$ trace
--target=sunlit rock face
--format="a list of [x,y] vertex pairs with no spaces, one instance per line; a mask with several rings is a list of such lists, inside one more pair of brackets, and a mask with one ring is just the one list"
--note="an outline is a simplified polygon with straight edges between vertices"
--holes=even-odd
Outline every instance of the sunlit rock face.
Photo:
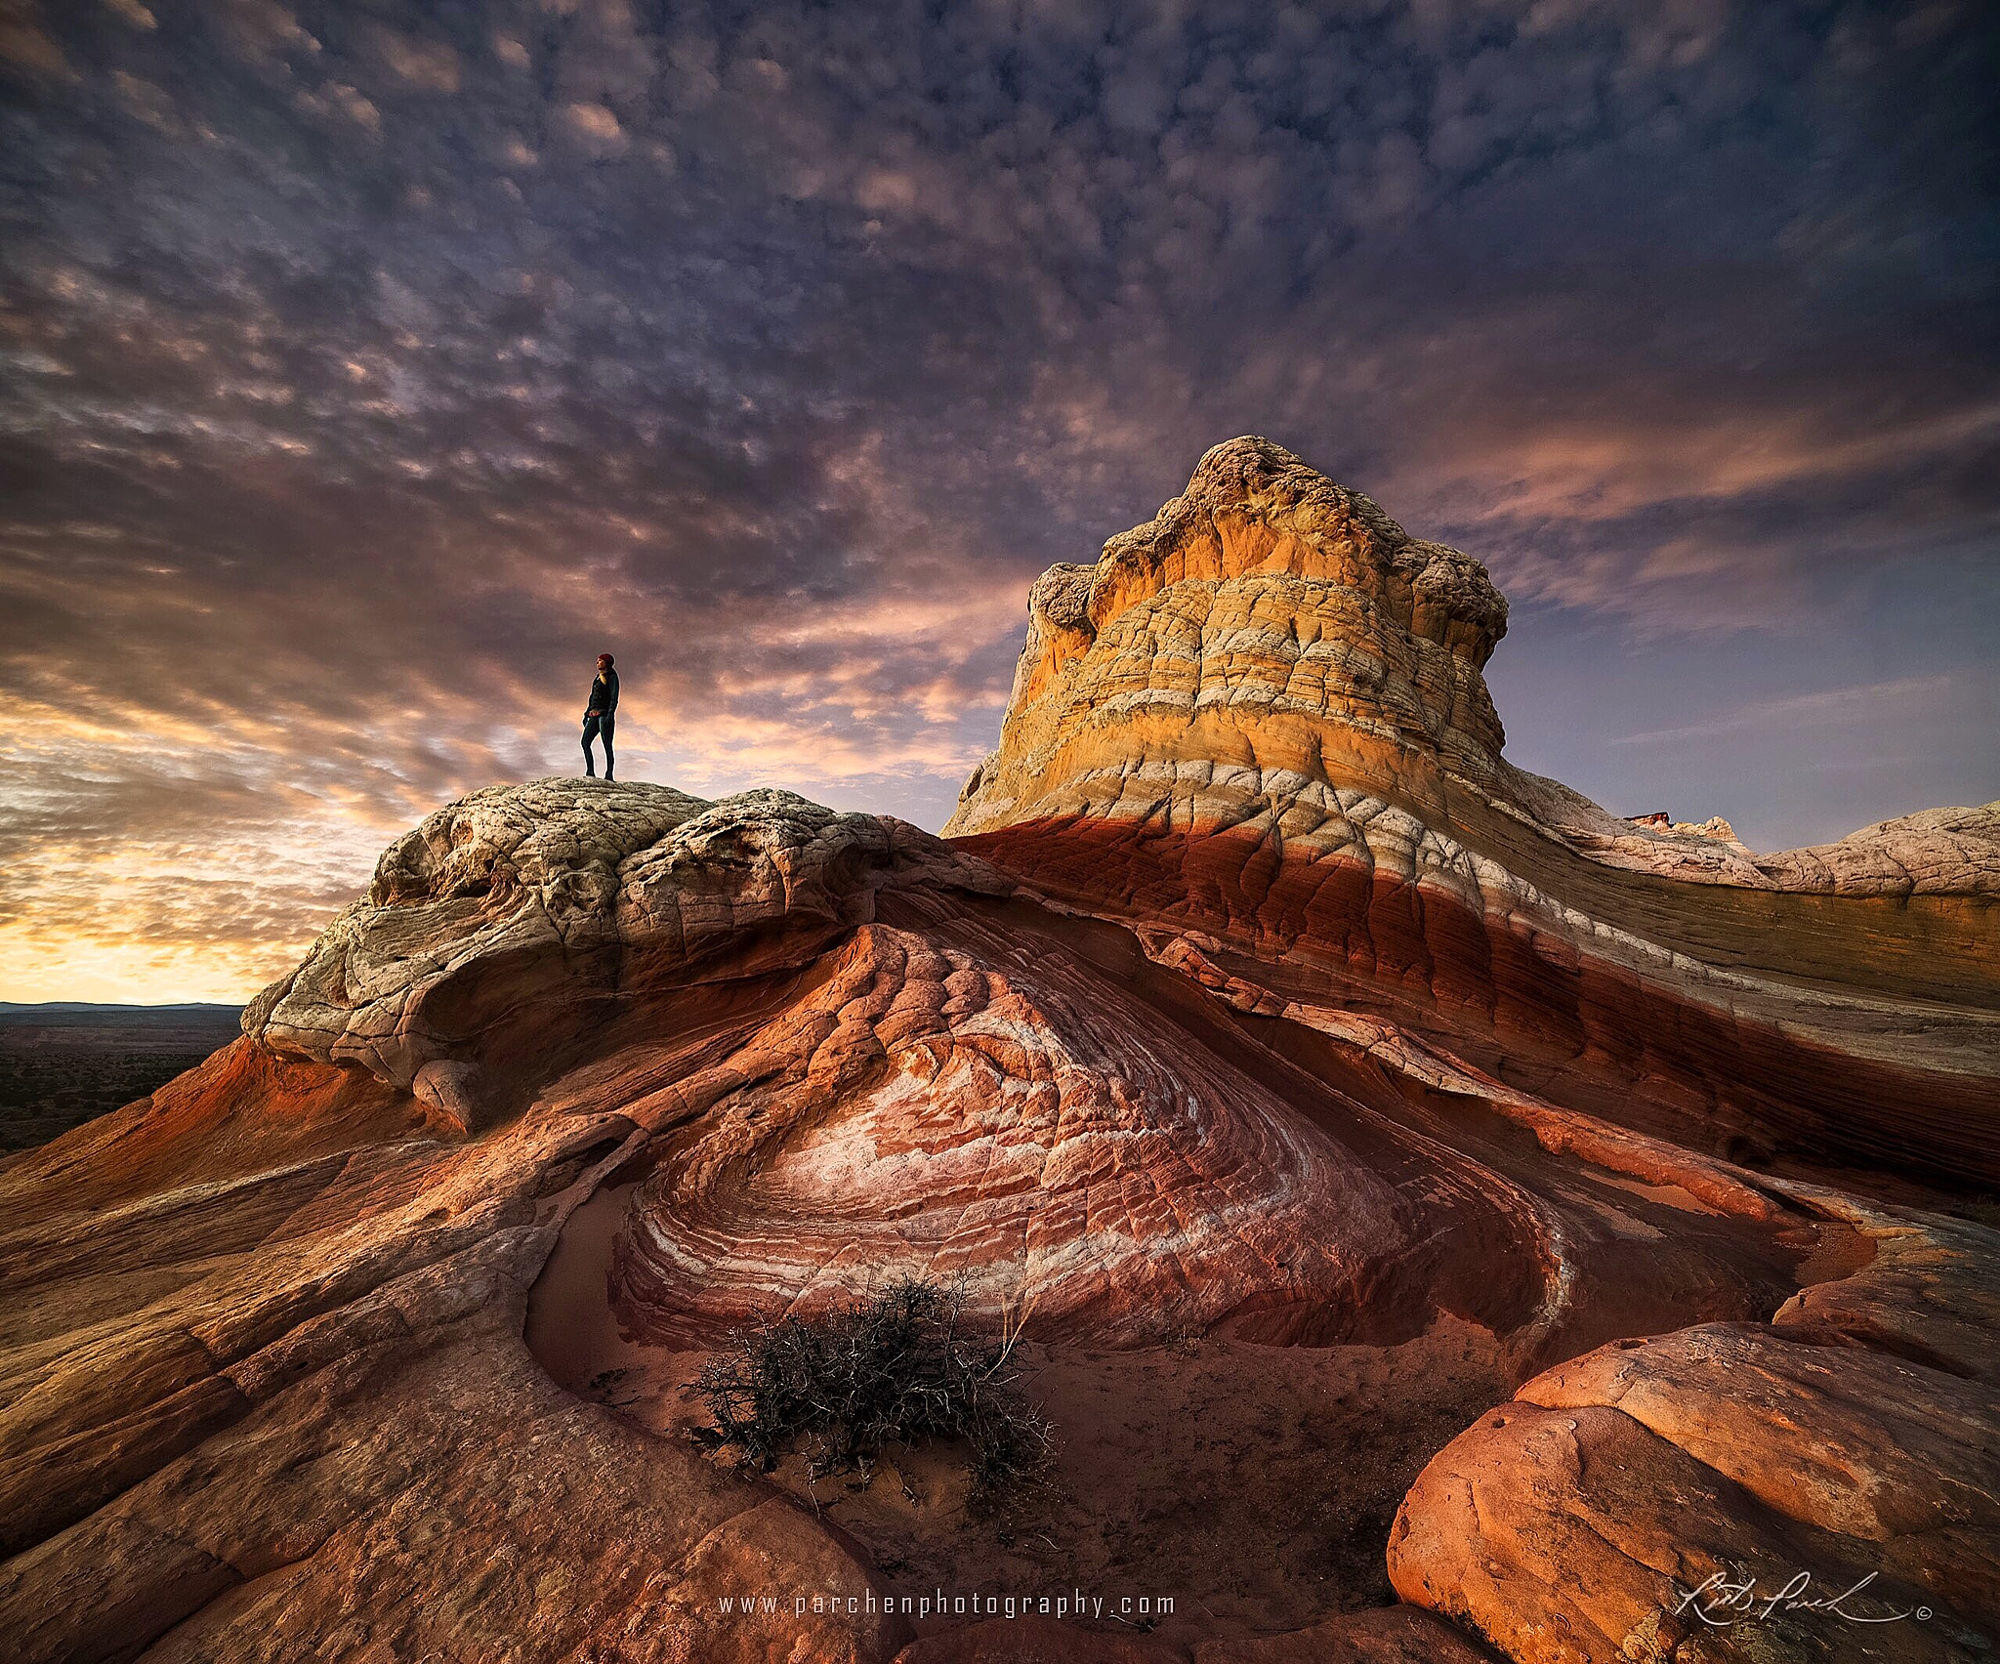
[[1505,631],[1506,605],[1476,561],[1409,536],[1379,508],[1260,438],[1216,446],[1152,522],[1109,540],[1095,565],[1052,567],[1031,591],[1028,632],[998,750],[973,771],[947,830],[1051,896],[1217,932],[1338,982],[1348,998],[1401,1002],[1482,1054],[1577,1072],[1579,1092],[1651,1075],[1664,1087],[1627,1106],[1642,1126],[1721,1153],[1774,1156],[1791,1147],[2000,1183],[2000,1143],[1990,1136],[1994,1053],[2000,1049],[2000,805],[1923,811],[1812,848],[1759,856],[1712,827],[1640,826],[1509,763],[1481,671]]
[[1247,435],[1213,448],[1151,522],[1109,539],[1094,565],[1055,565],[1030,589],[1028,629],[998,747],[969,776],[946,835],[965,835],[1086,815],[1168,831],[1240,828],[1305,852],[1345,854],[1404,878],[1421,877],[1470,900],[1500,880],[1465,846],[1490,844],[1503,827],[1522,827],[1596,864],[1737,888],[1896,899],[2000,898],[2000,807],[1930,810],[1864,829],[1837,843],[1758,857],[1723,822],[1643,824],[1612,815],[1556,782],[1516,769],[1501,756],[1504,734],[1481,673],[1506,631],[1507,605],[1481,564],[1457,550],[1412,538],[1370,499],[1336,484],[1269,440]]
[[[486,790],[443,808],[385,852],[367,891],[245,1015],[243,1038],[155,1095],[0,1168],[0,1624],[24,1659],[464,1657],[937,1660],[1002,1657],[1028,1631],[910,1634],[865,1601],[886,1574],[809,1511],[564,1391],[561,1360],[524,1342],[526,1302],[558,1249],[599,1244],[580,1299],[628,1344],[699,1350],[739,1323],[807,1312],[903,1273],[962,1283],[968,1321],[1120,1361],[1186,1346],[1385,1349],[1458,1328],[1481,1331],[1515,1397],[1452,1437],[1428,1435],[1384,1555],[1403,1605],[1193,1656],[1562,1660],[1840,1658],[1826,1634],[1782,1626],[1718,1638],[1672,1604],[1718,1567],[1858,1578],[1936,1618],[1869,1631],[1882,1658],[1974,1657],[2000,1633],[2000,1445],[1990,1390],[2000,1343],[2000,1236],[1937,1211],[1999,1163],[1996,807],[1926,811],[1815,850],[1759,857],[1713,829],[1646,829],[1508,765],[1481,672],[1506,619],[1487,575],[1260,439],[1219,446],[1155,521],[1041,580],[1001,747],[971,781],[951,839],[767,790],[708,804],[666,787],[557,779]],[[721,1620],[716,1590],[743,1584],[837,1592],[842,1604],[773,1630]],[[1036,1629],[1040,1657],[1188,1659],[1199,1623],[1183,1641]]]
[[[1635,1658],[1964,1660],[1988,1655],[2000,1606],[1999,1270],[1993,1232],[1948,1220],[1891,1214],[1824,1192],[1814,1205],[1847,1212],[1876,1245],[1873,1262],[1852,1276],[1806,1289],[1763,1324],[1709,1324],[1604,1347],[1545,1372],[1445,1447],[1412,1486],[1391,1532],[1388,1563],[1399,1594],[1486,1634],[1507,1658],[1538,1663]],[[1837,1602],[1838,1628],[1816,1622],[1808,1601]],[[1764,1616],[1752,1630],[1735,1621],[1748,1598]]]
[[1412,539],[1368,498],[1334,484],[1270,441],[1246,436],[1209,451],[1184,490],[1149,523],[1110,539],[1094,566],[1056,565],[1030,591],[1028,632],[998,750],[972,774],[948,834],[1086,811],[1173,825],[1292,811],[1299,832],[1345,808],[1326,787],[1343,773],[1378,776],[1417,798],[1438,802],[1444,769],[1486,778],[1497,768],[1503,733],[1480,672],[1506,628],[1507,606],[1480,564],[1452,549]]
[[[1840,1219],[1868,1242],[1861,1270],[1822,1280],[1754,1322],[1626,1321],[1633,1336],[1548,1370],[1438,1454],[1405,1500],[1388,1551],[1395,1588],[1525,1661],[1843,1656],[1839,1640],[1788,1627],[1720,1635],[1680,1598],[1712,1576],[1781,1589],[1803,1568],[1837,1591],[1874,1573],[1872,1617],[1920,1608],[1941,1622],[1870,1628],[1871,1656],[1930,1660],[1974,1655],[2000,1615],[2000,1434],[1989,1380],[2000,1307],[1996,1238],[1982,1227],[1887,1210],[1834,1187],[1777,1176],[1818,1165],[1863,1182],[1891,1170],[1922,1182],[2000,1179],[2000,804],[1917,812],[1810,849],[1755,855],[1723,823],[1638,825],[1507,763],[1480,673],[1506,621],[1484,572],[1463,556],[1412,541],[1380,511],[1261,439],[1218,446],[1153,522],[1108,543],[1095,566],[1057,566],[1039,581],[1000,748],[972,773],[949,829],[1042,896],[1131,923],[1157,958],[1281,1034],[1302,1025],[1401,1083],[1527,1126],[1539,1142],[1744,1217]],[[1602,1268],[1582,1265],[1570,1288],[1601,1286]],[[1574,1330],[1542,1355],[1577,1352]]]

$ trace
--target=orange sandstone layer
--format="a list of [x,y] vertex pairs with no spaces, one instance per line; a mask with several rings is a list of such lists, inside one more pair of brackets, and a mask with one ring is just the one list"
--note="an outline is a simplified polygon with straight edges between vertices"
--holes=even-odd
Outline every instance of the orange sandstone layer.
[[[151,1097],[0,1166],[0,1627],[23,1660],[361,1658],[1384,1660],[1839,1660],[1852,1634],[1824,1616],[1716,1631],[1680,1595],[1713,1575],[1876,1577],[1867,1599],[1932,1615],[1866,1629],[1871,1657],[1984,1657],[2000,1640],[2000,1432],[1993,1417],[2000,1235],[1935,1209],[1995,1176],[1997,809],[1930,810],[1814,850],[1759,857],[1725,836],[1635,826],[1509,764],[1482,674],[1507,615],[1485,572],[1260,439],[1219,446],[1154,521],[1040,581],[1000,749],[969,780],[951,840],[770,791],[709,803],[664,787],[553,780],[472,793],[385,850],[370,887],[244,1015],[244,1038]],[[584,1332],[659,1357],[907,1272],[965,1279],[971,1322],[1018,1325],[1078,1380],[1130,1378],[1214,1336],[1216,1370],[1254,1349],[1259,1393],[1344,1372],[1284,1369],[1279,1348],[1419,1348],[1467,1333],[1512,1401],[1415,1450],[1400,1402],[1371,1407],[1410,1489],[1377,1561],[1405,1604],[1349,1613],[1336,1586],[1266,1636],[1189,1612],[1155,1636],[1006,1620],[915,1633],[878,1604],[894,1568],[764,1477],[733,1472],[601,1401],[549,1347]],[[807,1611],[725,1617],[717,1595],[748,1587],[834,1596]]]

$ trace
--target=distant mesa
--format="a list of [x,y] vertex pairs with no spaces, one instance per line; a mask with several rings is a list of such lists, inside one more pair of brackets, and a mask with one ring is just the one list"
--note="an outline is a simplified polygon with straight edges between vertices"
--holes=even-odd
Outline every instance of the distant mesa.
[[[820,1515],[647,1421],[671,1395],[619,1386],[748,1322],[811,1311],[901,1273],[962,1283],[972,1321],[1013,1328],[1096,1415],[1140,1382],[1262,1404],[1230,1483],[1273,1493],[1214,1548],[1204,1499],[1167,1473],[1130,1518],[1080,1485],[1055,1555],[1100,1531],[1200,1584],[1270,1558],[1300,1518],[1374,1521],[1362,1569],[1286,1595],[1291,1636],[1258,1638],[1216,1586],[1152,1635],[1036,1628],[1049,1659],[1305,1656],[1598,1661],[1730,1653],[1674,1593],[1724,1568],[1776,1581],[1803,1565],[1934,1617],[1870,1631],[1889,1658],[1976,1657],[2000,1640],[2000,1236],[1988,1224],[2000,1152],[2000,804],[1914,813],[1811,849],[1756,855],[1724,823],[1618,816],[1512,764],[1483,676],[1508,608],[1477,560],[1423,540],[1265,439],[1218,445],[1154,519],[1038,579],[999,747],[972,773],[945,836],[769,790],[708,802],[662,786],[551,779],[471,793],[388,848],[367,890],[243,1016],[241,1038],[151,1096],[0,1166],[6,1325],[0,1614],[21,1658],[251,1659],[348,1635],[352,1653],[961,1661],[1005,1654],[990,1628],[913,1632],[870,1602],[949,1558],[970,1576],[1058,1575],[1032,1542],[979,1537],[907,1480],[895,1513]],[[1331,1359],[1366,1387],[1367,1459],[1306,1467],[1323,1498],[1258,1467],[1336,1413],[1313,1385]],[[719,1615],[715,1592],[742,1584],[854,1595],[770,1634]],[[1384,1383],[1393,1368],[1471,1369],[1489,1385],[1443,1425]],[[1839,1637],[1775,1627],[1771,1658],[1837,1657]],[[1160,1460],[1119,1430],[1123,1469]]]

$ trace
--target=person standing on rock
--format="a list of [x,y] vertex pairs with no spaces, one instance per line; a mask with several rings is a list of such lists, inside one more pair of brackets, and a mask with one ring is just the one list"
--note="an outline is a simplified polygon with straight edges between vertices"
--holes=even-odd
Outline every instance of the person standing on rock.
[[591,686],[582,728],[582,742],[587,776],[595,777],[592,741],[600,735],[603,743],[606,781],[616,779],[613,740],[619,685],[612,654],[603,653],[598,656],[596,674]]

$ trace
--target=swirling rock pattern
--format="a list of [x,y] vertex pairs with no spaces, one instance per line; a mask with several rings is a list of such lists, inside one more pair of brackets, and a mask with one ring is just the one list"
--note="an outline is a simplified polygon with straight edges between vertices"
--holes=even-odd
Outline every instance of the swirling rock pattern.
[[671,1340],[774,1309],[801,1310],[891,1274],[966,1278],[976,1309],[1010,1313],[1042,1333],[1081,1334],[1103,1341],[1154,1339],[1277,1308],[1349,1328],[1413,1244],[1418,1219],[1366,1165],[1276,1098],[1186,1046],[1168,1050],[1132,1044],[1149,1026],[1139,1001],[1051,966],[1005,966],[915,933],[866,928],[837,959],[830,980],[724,1065],[735,1085],[653,1174],[621,1242],[619,1301],[636,1325]]
[[[1266,440],[1219,446],[1154,520],[1040,579],[1000,748],[970,779],[949,839],[770,791],[708,803],[665,787],[554,780],[472,793],[399,840],[295,972],[251,1003],[238,1042],[143,1102],[0,1166],[0,1625],[22,1659],[871,1659],[1193,1659],[1840,1660],[1855,1634],[1822,1613],[1718,1631],[1688,1613],[1683,1592],[1713,1575],[1876,1580],[1870,1597],[1932,1614],[1867,1630],[1869,1657],[1984,1657],[2000,1632],[1999,1237],[1936,1208],[2000,1176],[2000,807],[1929,810],[1815,849],[1760,857],[1718,830],[1640,827],[1511,765],[1481,671],[1506,630],[1506,605],[1475,560],[1421,539]],[[1378,1346],[1476,1327],[1515,1396],[1436,1449],[1384,1545],[1401,1604],[1274,1636],[975,1624],[916,1637],[871,1601],[888,1574],[786,1496],[561,1390],[523,1341],[529,1290],[601,1202],[605,1264],[583,1296],[637,1342],[698,1347],[740,1321],[802,1311],[905,1270],[964,1280],[972,1319],[1123,1360],[1207,1334],[1261,1347]],[[824,1590],[814,1611],[723,1620],[719,1588]]]
[[[1131,1345],[1214,1328],[1269,1342],[1407,1336],[1441,1306],[1470,1312],[1535,1357],[1574,1334],[1615,1332],[1647,1313],[1746,1313],[1783,1295],[1790,1259],[1812,1235],[1810,1222],[1693,1154],[1521,1095],[1379,1022],[1371,1026],[1221,979],[1185,938],[1142,939],[1143,952],[1236,1006],[1333,1037],[1355,1060],[1340,1086],[1297,1067],[1128,951],[1122,963],[1101,932],[1028,904],[1001,912],[906,895],[894,915],[915,928],[867,927],[827,964],[821,985],[720,1060],[658,1095],[650,1111],[673,1128],[616,1244],[615,1301],[631,1328],[665,1342],[690,1343],[752,1316],[807,1310],[900,1272],[964,1279],[973,1310],[1044,1336]],[[1684,1190],[1707,1212],[1672,1237],[1630,1215],[1615,1189],[1568,1186],[1577,1150],[1596,1168]],[[1445,1099],[1456,1094],[1533,1125],[1555,1162],[1507,1149],[1496,1125],[1463,1127],[1403,1089]]]

